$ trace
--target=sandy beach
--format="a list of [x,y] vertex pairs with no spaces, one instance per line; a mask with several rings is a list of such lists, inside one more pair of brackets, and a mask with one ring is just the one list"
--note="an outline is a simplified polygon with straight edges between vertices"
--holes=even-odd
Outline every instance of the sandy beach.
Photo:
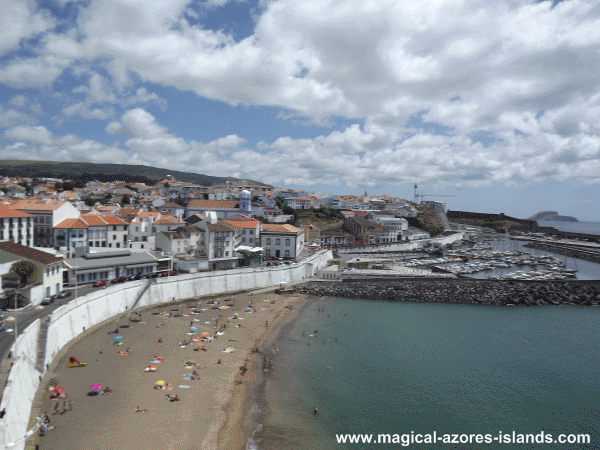
[[[58,384],[65,389],[66,398],[52,399],[48,383],[43,386],[45,397],[43,409],[50,417],[50,431],[37,438],[40,449],[68,448],[73,449],[190,449],[245,448],[245,439],[241,424],[244,398],[252,376],[251,369],[242,377],[240,367],[246,363],[250,369],[256,355],[252,350],[263,345],[270,333],[304,295],[267,294],[237,295],[228,309],[218,309],[206,299],[142,311],[140,322],[128,322],[128,315],[101,327],[75,342],[53,370]],[[85,367],[65,368],[70,356],[86,363]],[[182,342],[202,335],[212,338],[181,346]],[[162,380],[170,389],[154,389]],[[157,366],[156,372],[144,371],[147,366]],[[180,401],[168,401],[167,395],[179,397]],[[109,395],[101,395],[106,386],[113,392]],[[89,387],[97,383],[103,387],[94,391]],[[231,304],[228,300],[218,300],[221,306]],[[199,379],[188,379],[195,370]],[[194,367],[183,365],[187,361],[195,362]],[[53,414],[58,401],[59,413]],[[148,412],[134,412],[138,407]],[[67,407],[63,413],[64,401]]]

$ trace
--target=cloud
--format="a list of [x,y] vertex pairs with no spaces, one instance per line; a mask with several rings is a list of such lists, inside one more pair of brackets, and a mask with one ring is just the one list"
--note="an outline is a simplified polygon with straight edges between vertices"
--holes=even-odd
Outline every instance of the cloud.
[[12,50],[18,49],[22,39],[26,39],[47,30],[53,26],[54,22],[48,15],[40,11],[36,11],[36,2],[29,0],[3,0],[0,4],[0,30],[2,30],[2,38],[0,41],[0,56]]
[[51,132],[44,126],[17,126],[3,132],[6,139],[25,142],[43,144],[49,144],[53,142],[53,137]]

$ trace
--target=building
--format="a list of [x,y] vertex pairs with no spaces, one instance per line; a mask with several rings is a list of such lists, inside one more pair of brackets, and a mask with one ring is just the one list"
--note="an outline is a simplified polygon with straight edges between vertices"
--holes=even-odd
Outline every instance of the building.
[[146,275],[156,271],[158,263],[158,258],[147,252],[133,253],[127,250],[99,253],[86,253],[79,257],[69,259],[64,262],[65,268],[64,283],[74,287],[77,284],[82,284],[91,283],[102,280],[109,280],[116,279],[123,276],[130,276],[138,274]]
[[174,217],[182,217],[185,213],[185,207],[173,202],[167,202],[169,203],[165,203],[162,205],[157,207],[157,210],[161,212],[162,213],[167,212],[165,213],[169,213]]
[[156,234],[155,239],[155,247],[156,251],[160,251],[167,254],[177,254],[186,253],[191,250],[189,238],[175,231],[163,231]]
[[187,224],[182,220],[177,218],[169,215],[163,215],[158,219],[152,222],[152,234],[156,235],[154,234],[161,232],[167,231],[171,231],[181,226],[185,226]]
[[304,248],[304,230],[288,224],[281,225],[277,224],[263,224],[260,238],[261,246],[264,250],[264,255],[268,258],[296,258]]
[[287,197],[284,201],[285,205],[294,209],[312,209],[313,205],[314,199],[310,197]]
[[239,194],[239,200],[199,200],[193,199],[189,201],[186,210],[186,218],[198,213],[206,217],[206,211],[215,211],[217,219],[224,219],[232,215],[240,213],[250,216],[252,212],[251,205],[251,201],[252,197],[250,192],[246,190],[242,190]]
[[31,303],[36,304],[40,302],[44,296],[48,296],[57,294],[62,290],[63,284],[63,258],[34,248],[3,240],[0,244],[0,257],[5,258],[11,258],[15,257],[19,260],[29,261],[33,263],[36,269],[29,279],[29,283],[34,284],[39,284],[40,289],[33,288],[31,298],[30,296]]
[[309,225],[305,225],[303,226],[304,232],[304,239],[306,243],[316,242],[320,242],[320,232],[319,228],[311,224]]
[[321,245],[326,246],[346,246],[354,242],[354,238],[351,234],[335,232],[321,232],[320,239]]
[[69,202],[46,199],[26,199],[18,202],[10,206],[11,209],[25,212],[33,216],[33,246],[38,247],[54,247],[53,236],[53,227],[66,219],[75,219],[80,217],[80,212]]
[[388,227],[392,230],[389,234],[387,242],[398,242],[407,239],[408,231],[408,220],[401,218],[396,218],[393,212],[389,211],[371,211],[365,216],[369,219],[383,226]]
[[[235,229],[229,225],[221,222],[204,224],[207,235],[206,242],[207,248],[206,253],[208,257],[212,270],[236,268],[237,264],[238,258],[234,250],[234,241]],[[214,217],[210,220],[216,222]]]
[[34,227],[33,226],[33,216],[27,213],[17,210],[12,209],[3,205],[0,208],[0,240],[6,240],[26,246],[33,246]]

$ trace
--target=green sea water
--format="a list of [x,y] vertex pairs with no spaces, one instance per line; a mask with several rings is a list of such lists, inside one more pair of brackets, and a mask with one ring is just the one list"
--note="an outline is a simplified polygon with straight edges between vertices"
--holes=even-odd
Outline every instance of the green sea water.
[[[585,449],[600,448],[600,308],[554,307],[530,308],[504,308],[439,304],[394,303],[366,300],[326,299],[305,304],[298,319],[281,330],[277,342],[278,351],[267,355],[273,362],[273,367],[259,374],[260,383],[255,394],[255,405],[248,421],[261,425],[248,442],[248,449],[276,450],[301,449],[378,449],[387,448],[440,449],[462,448],[467,449]],[[428,434],[509,434],[513,432],[525,434],[551,433],[554,437],[564,433],[590,434],[590,444],[501,444],[497,443],[447,444],[337,444],[336,434]],[[318,415],[312,414],[317,405]]]

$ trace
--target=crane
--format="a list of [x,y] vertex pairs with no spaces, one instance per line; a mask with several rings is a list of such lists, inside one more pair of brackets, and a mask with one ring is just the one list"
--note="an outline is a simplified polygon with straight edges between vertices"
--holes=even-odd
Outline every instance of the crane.
[[455,195],[451,195],[423,194],[418,194],[417,189],[417,183],[415,180],[414,189],[414,203],[418,203],[419,199],[419,197],[421,198],[421,202],[423,201],[424,197],[455,197]]

